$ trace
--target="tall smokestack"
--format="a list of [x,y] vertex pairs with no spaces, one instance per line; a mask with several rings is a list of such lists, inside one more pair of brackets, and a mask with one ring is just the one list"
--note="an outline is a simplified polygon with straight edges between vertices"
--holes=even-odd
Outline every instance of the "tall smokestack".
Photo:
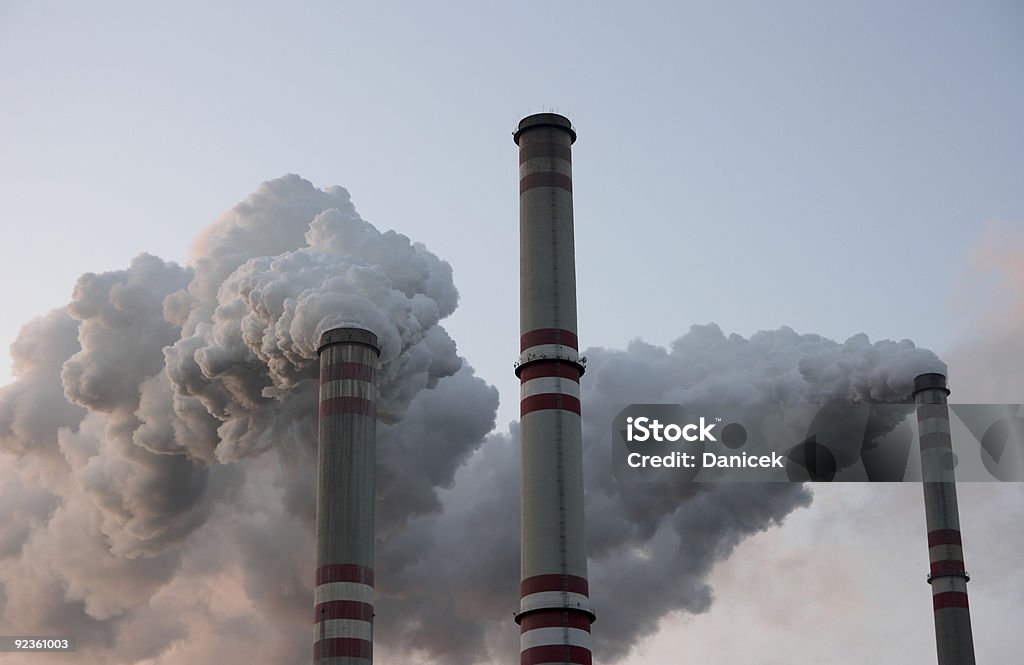
[[948,390],[945,375],[929,372],[915,377],[915,396],[919,429],[930,565],[929,583],[932,587],[938,661],[938,665],[975,665],[975,659],[966,585],[969,579],[965,569],[959,520],[947,402]]
[[550,112],[524,117],[513,137],[519,148],[520,179],[520,279],[521,355],[515,369],[521,381],[521,599],[516,618],[521,634],[521,665],[554,664],[591,664],[590,626],[596,616],[590,610],[584,530],[580,378],[585,370],[578,353],[571,168],[571,146],[577,137],[568,118]]
[[375,373],[380,352],[376,335],[364,329],[346,327],[329,330],[322,335],[318,351],[320,359],[319,441],[316,523],[317,550],[315,600],[314,665],[369,665],[372,661],[374,527],[376,396]]

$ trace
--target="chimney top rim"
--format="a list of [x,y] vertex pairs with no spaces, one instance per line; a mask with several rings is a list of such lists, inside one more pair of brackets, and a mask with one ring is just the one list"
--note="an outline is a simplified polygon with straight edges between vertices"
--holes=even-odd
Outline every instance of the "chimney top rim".
[[369,347],[379,356],[380,348],[377,335],[369,330],[358,326],[338,326],[325,331],[321,336],[317,351],[319,356],[325,347],[335,344],[357,344]]
[[546,127],[565,130],[570,136],[570,143],[574,143],[577,137],[576,132],[568,118],[560,114],[549,112],[542,112],[529,115],[521,119],[516,130],[513,134],[514,141],[518,146],[520,137],[524,131],[531,129]]

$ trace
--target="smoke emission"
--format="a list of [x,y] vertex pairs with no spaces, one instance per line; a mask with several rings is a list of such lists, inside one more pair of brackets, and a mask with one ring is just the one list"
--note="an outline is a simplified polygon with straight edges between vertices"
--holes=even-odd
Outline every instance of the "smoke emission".
[[[639,483],[619,486],[611,472],[611,418],[626,403],[769,403],[895,401],[909,396],[916,373],[946,369],[934,355],[908,341],[871,343],[861,334],[841,344],[816,335],[800,335],[787,328],[759,333],[750,338],[728,335],[713,324],[693,327],[667,349],[637,341],[624,350],[590,348],[582,389],[585,491],[591,601],[598,617],[593,629],[595,661],[615,662],[642,638],[655,632],[660,618],[673,611],[702,612],[711,608],[713,593],[705,581],[715,563],[726,558],[742,539],[781,523],[791,511],[810,504],[812,493],[800,484],[694,484],[686,487]],[[403,541],[393,541],[378,551],[379,584],[387,591],[377,605],[376,638],[384,650],[399,644],[416,645],[437,659],[470,662],[513,662],[520,646],[511,613],[517,608],[519,571],[519,472],[518,429],[514,423],[507,434],[495,434],[457,475],[454,487],[444,493],[444,511],[412,520]]]
[[[361,218],[342,187],[319,189],[294,174],[271,181],[216,220],[195,240],[187,267],[142,253],[123,270],[81,276],[67,305],[26,324],[11,349],[16,380],[0,393],[0,634],[74,634],[79,644],[75,663],[171,665],[177,664],[308,663],[311,657],[317,340],[331,326],[356,323],[376,332],[382,348],[378,473],[377,649],[379,662],[513,662],[519,636],[511,615],[518,601],[519,524],[518,428],[494,433],[497,391],[477,377],[441,324],[459,303],[450,265],[394,230],[382,232]],[[916,373],[944,369],[936,357],[907,341],[871,343],[862,335],[841,343],[783,328],[746,339],[709,326],[695,326],[666,349],[636,341],[625,350],[591,348],[583,388],[587,523],[597,660],[614,663],[671,611],[705,612],[713,601],[707,573],[745,537],[771,527],[812,498],[800,485],[700,485],[685,490],[618,486],[611,476],[605,421],[613,407],[630,402],[860,400],[905,398]],[[63,657],[37,655],[40,664]]]

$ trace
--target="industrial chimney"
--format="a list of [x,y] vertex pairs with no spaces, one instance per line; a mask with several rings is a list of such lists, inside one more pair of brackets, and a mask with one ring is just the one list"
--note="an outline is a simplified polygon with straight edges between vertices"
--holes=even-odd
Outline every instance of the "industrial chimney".
[[376,397],[375,373],[380,351],[376,335],[361,328],[341,327],[323,333],[318,350],[320,361],[319,437],[316,525],[317,555],[316,564],[314,654],[314,665],[369,665],[372,661],[375,463]]
[[945,375],[929,373],[917,376],[914,383],[919,429],[930,565],[929,581],[932,591],[938,660],[938,665],[975,665],[975,659],[966,585],[969,579],[965,569],[959,521],[947,400],[949,392]]
[[520,607],[515,616],[521,632],[521,665],[554,664],[591,664],[590,627],[595,617],[589,603],[584,523],[580,381],[585,369],[578,352],[571,168],[571,146],[577,136],[568,119],[555,113],[540,113],[523,118],[513,136],[519,148],[520,180],[520,300],[521,354],[514,370],[521,382],[521,566]]

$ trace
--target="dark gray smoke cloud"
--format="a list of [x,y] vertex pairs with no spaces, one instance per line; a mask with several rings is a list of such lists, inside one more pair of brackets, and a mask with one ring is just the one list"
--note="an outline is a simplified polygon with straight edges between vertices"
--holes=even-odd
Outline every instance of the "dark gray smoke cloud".
[[[511,614],[518,598],[518,428],[493,434],[498,395],[461,358],[441,323],[459,302],[449,265],[398,232],[381,232],[359,217],[344,188],[318,189],[295,175],[268,182],[216,221],[196,239],[187,267],[142,254],[124,270],[81,276],[68,305],[25,325],[12,348],[16,381],[0,391],[0,634],[74,633],[80,644],[75,663],[306,663],[311,655],[316,372],[316,343],[322,331],[342,323],[360,323],[377,332],[383,348],[379,440],[377,633],[381,662],[506,662],[515,660],[519,642]],[[871,344],[861,335],[842,344],[784,329],[743,338],[707,326],[694,328],[667,349],[636,342],[624,351],[592,349],[583,388],[588,527],[598,660],[612,662],[672,611],[705,612],[712,601],[706,575],[745,537],[779,523],[811,495],[798,485],[705,485],[682,490],[619,487],[611,476],[606,421],[614,406],[630,402],[860,400],[905,396],[915,373],[941,366],[934,356],[906,341]]]
[[[702,612],[710,609],[713,593],[705,582],[713,566],[746,537],[781,523],[790,512],[811,502],[811,490],[800,484],[707,483],[683,487],[641,483],[621,486],[612,475],[610,426],[613,415],[627,403],[770,403],[894,401],[908,397],[918,372],[945,370],[935,355],[907,341],[871,343],[861,334],[841,344],[816,335],[800,335],[787,328],[759,333],[750,338],[725,334],[714,324],[694,327],[667,349],[637,341],[624,350],[588,348],[588,369],[582,385],[585,482],[592,602],[599,617],[594,626],[595,661],[612,662],[624,656],[640,639],[655,632],[660,618],[673,611]],[[494,434],[459,472],[455,486],[443,495],[444,511],[419,518],[378,553],[381,588],[389,595],[377,604],[377,633],[381,646],[414,645],[439,662],[515,662],[519,637],[511,618],[518,598],[519,560],[519,474],[518,428],[514,423],[508,434]]]

